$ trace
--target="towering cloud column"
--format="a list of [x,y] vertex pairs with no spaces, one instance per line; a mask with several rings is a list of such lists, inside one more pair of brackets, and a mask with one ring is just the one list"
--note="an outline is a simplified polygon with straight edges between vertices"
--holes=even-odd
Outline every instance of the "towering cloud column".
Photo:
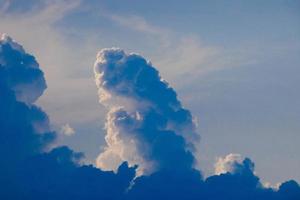
[[135,54],[127,54],[122,49],[113,48],[111,49],[103,49],[98,53],[94,68],[96,82],[99,92],[100,103],[106,106],[108,110],[106,125],[106,138],[107,146],[104,152],[100,154],[97,160],[98,166],[105,169],[116,169],[119,164],[125,160],[133,165],[137,164],[144,173],[150,173],[157,170],[166,169],[174,169],[178,170],[189,169],[193,166],[194,158],[192,154],[199,139],[199,135],[195,132],[195,125],[191,113],[181,105],[176,93],[160,76],[158,71],[153,67],[151,63],[139,55]]

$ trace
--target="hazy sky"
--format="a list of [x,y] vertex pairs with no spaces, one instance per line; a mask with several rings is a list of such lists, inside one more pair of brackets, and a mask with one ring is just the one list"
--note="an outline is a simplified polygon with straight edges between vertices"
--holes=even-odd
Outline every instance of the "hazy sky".
[[98,103],[98,97],[93,75],[93,64],[96,58],[96,54],[101,48],[114,46],[138,53],[149,59],[159,70],[163,78],[169,82],[176,90],[185,107],[189,108],[198,120],[198,130],[201,135],[200,154],[200,165],[206,175],[213,173],[213,164],[217,157],[235,153],[250,157],[256,164],[256,173],[264,180],[274,184],[289,179],[300,181],[300,83],[300,1],[293,0],[239,1],[217,1],[211,0],[203,1],[155,0],[151,1],[131,0],[90,0],[82,1],[52,0],[46,1],[30,0],[26,1],[10,0],[0,0],[0,32],[6,33],[22,44],[28,51],[36,56],[46,77],[48,88],[38,103],[49,113],[54,129],[62,132],[59,140],[59,144],[68,144],[76,150],[84,152],[90,162],[94,162],[104,143],[104,127],[105,108]]

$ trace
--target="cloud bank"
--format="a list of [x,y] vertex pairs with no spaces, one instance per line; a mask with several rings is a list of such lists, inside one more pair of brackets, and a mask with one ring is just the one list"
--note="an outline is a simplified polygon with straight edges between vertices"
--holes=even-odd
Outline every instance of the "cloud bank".
[[[98,55],[95,67],[95,74],[101,102],[109,109],[106,122],[107,136],[107,147],[98,159],[99,164],[112,168],[120,163],[116,168],[114,172],[96,168],[82,163],[83,154],[75,152],[65,146],[50,149],[55,141],[56,133],[51,131],[47,114],[34,104],[46,88],[43,73],[34,57],[26,52],[20,45],[7,36],[3,36],[0,41],[0,150],[2,157],[0,164],[0,199],[65,199],[108,199],[112,200],[151,199],[247,199],[298,200],[300,196],[299,184],[292,180],[281,184],[278,190],[263,187],[254,171],[254,163],[248,158],[244,159],[237,155],[229,155],[224,158],[220,158],[216,164],[216,175],[203,179],[200,172],[193,167],[195,146],[200,138],[196,132],[191,113],[183,108],[175,93],[161,77],[149,61],[136,54],[128,54],[119,49],[104,49]],[[142,175],[137,177],[136,173],[141,169]]]

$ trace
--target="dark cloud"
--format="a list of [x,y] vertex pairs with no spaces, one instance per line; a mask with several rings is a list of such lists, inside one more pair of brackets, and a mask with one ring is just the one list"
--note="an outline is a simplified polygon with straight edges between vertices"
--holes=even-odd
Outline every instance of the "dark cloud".
[[[75,199],[121,199],[125,193],[135,175],[135,168],[128,168],[127,163],[123,163],[118,169],[116,173],[112,172],[104,172],[90,165],[81,165],[79,161],[82,157],[82,154],[75,153],[67,147],[59,147],[48,153],[41,154],[30,158],[23,163],[23,167],[19,169],[16,173],[18,177],[17,181],[17,188],[20,189],[17,194],[22,199]],[[14,198],[15,193],[12,193]]]
[[[129,167],[127,162],[123,162],[115,171],[104,171],[89,165],[85,165],[82,160],[84,154],[75,152],[64,146],[48,150],[55,140],[55,133],[50,130],[47,114],[34,104],[38,97],[42,94],[46,87],[44,76],[33,56],[27,54],[21,46],[8,37],[3,37],[0,42],[0,151],[1,155],[0,166],[0,199],[20,200],[51,199],[73,200],[94,199],[116,200],[149,199],[179,199],[192,200],[201,199],[216,200],[225,199],[238,200],[242,199],[251,200],[267,199],[272,200],[300,200],[300,186],[294,181],[289,181],[281,184],[278,190],[263,187],[259,179],[254,172],[254,163],[248,158],[242,159],[238,156],[232,155],[218,161],[219,174],[203,179],[200,172],[192,167],[195,160],[193,154],[194,150],[191,138],[197,138],[190,112],[183,108],[177,98],[175,93],[159,76],[157,71],[143,57],[133,54],[128,55],[120,50],[105,50],[100,56],[107,56],[101,66],[96,65],[96,76],[102,100],[111,109],[107,117],[107,130],[112,132],[111,137],[107,137],[108,144],[118,137],[117,141],[124,143],[120,146],[109,146],[111,151],[125,150],[129,152],[137,153],[141,158],[155,163],[155,170],[148,174],[136,177],[137,166]],[[134,144],[136,151],[130,151],[130,144]],[[125,156],[119,153],[124,158],[130,158],[129,154]]]
[[29,156],[42,152],[55,138],[55,134],[50,131],[47,115],[38,107],[33,104],[36,99],[42,94],[46,86],[43,74],[33,56],[26,53],[23,48],[7,36],[3,36],[0,42],[0,111],[0,137],[1,143],[0,148],[2,156],[0,163],[3,167],[12,163],[18,162]]
[[136,179],[134,187],[129,192],[127,195],[127,199],[175,199],[195,200],[200,199],[217,200],[222,199],[241,200],[239,199],[252,200],[263,200],[267,199],[272,200],[297,200],[300,196],[300,186],[294,181],[285,182],[281,185],[278,191],[268,188],[264,188],[260,182],[258,177],[254,175],[253,171],[254,169],[254,164],[250,159],[246,158],[242,163],[238,165],[235,171],[209,177],[205,180],[202,180],[196,170],[183,173],[178,173],[171,171],[161,171],[148,176],[143,176]]
[[43,72],[39,69],[39,66],[34,57],[25,52],[21,46],[7,36],[3,36],[0,41],[0,151],[1,155],[0,164],[0,199],[100,199],[120,199],[130,184],[135,175],[135,168],[128,168],[127,163],[123,163],[118,169],[117,173],[109,172],[105,172],[91,166],[81,165],[82,154],[74,152],[66,147],[59,147],[47,152],[55,140],[56,133],[50,130],[48,116],[38,107],[34,103],[46,88]]

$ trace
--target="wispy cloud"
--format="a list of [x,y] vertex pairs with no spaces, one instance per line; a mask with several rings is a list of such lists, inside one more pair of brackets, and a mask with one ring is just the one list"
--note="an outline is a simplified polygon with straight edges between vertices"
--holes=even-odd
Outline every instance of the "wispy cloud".
[[179,35],[174,31],[165,27],[156,26],[140,16],[134,15],[119,15],[106,11],[105,10],[103,15],[117,24],[128,29],[138,32],[145,35],[145,39],[157,44],[153,58],[154,63],[168,79],[171,83],[177,84],[175,80],[182,79],[182,76],[190,76],[189,81],[190,81],[206,73],[233,67],[240,66],[249,62],[247,57],[240,54],[234,54],[238,52],[229,51],[221,46],[206,45],[199,36],[189,33],[185,35]]
[[139,16],[135,15],[122,16],[113,14],[105,14],[104,16],[108,17],[109,18],[115,22],[119,23],[121,25],[134,30],[149,34],[160,36],[167,35],[169,31],[169,30],[153,25],[148,22],[143,18]]
[[[57,25],[57,24],[65,19],[68,15],[77,10],[81,10],[82,1],[78,0],[52,0],[48,1],[40,1],[40,6],[33,5],[29,11],[10,11],[13,1],[7,1],[6,6],[4,6],[0,12],[0,32],[6,33],[21,42],[27,48],[29,52],[35,53],[38,60],[46,75],[46,79],[48,83],[48,91],[39,99],[38,104],[43,105],[49,114],[53,124],[59,129],[65,121],[70,121],[70,123],[83,123],[92,121],[99,120],[99,111],[93,105],[98,105],[96,96],[94,94],[92,72],[90,77],[71,77],[69,72],[92,63],[93,55],[84,57],[82,55],[82,51],[88,51],[88,45],[82,50],[74,51],[74,44],[70,44],[66,36]],[[68,104],[72,100],[72,107]],[[88,112],[81,112],[83,108]],[[20,3],[18,0],[14,3]],[[54,96],[57,98],[52,98]]]

